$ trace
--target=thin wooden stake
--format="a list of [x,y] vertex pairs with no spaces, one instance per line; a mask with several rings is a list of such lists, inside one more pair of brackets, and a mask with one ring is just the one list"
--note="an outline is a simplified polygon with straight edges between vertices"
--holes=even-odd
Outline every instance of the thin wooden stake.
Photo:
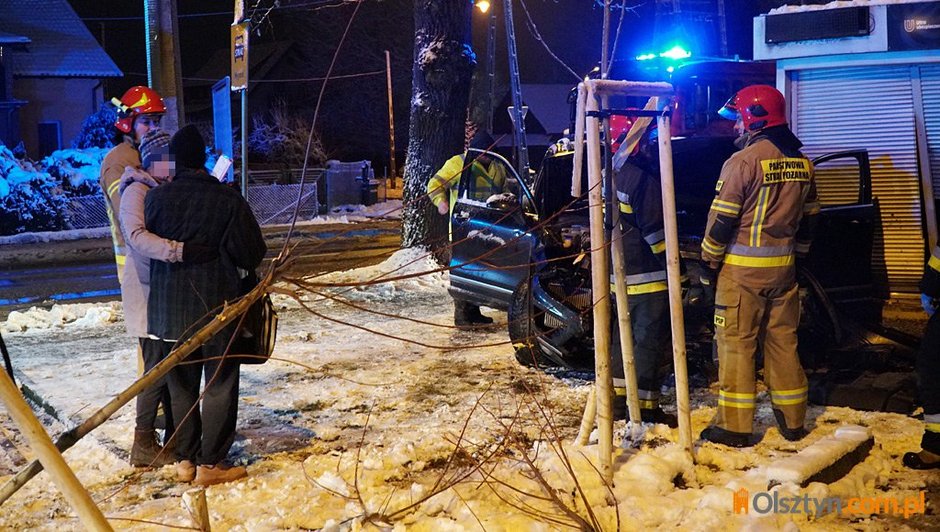
[[204,488],[195,488],[184,492],[182,499],[185,509],[190,513],[193,522],[193,526],[204,532],[211,532],[211,526],[205,492]]
[[597,407],[596,398],[596,390],[593,385],[589,392],[586,402],[584,411],[576,441],[576,445],[584,446],[588,444],[590,435],[595,425]]
[[28,405],[13,382],[5,372],[0,371],[0,397],[11,417],[29,443],[31,448],[39,458],[39,462],[47,469],[53,481],[75,512],[84,527],[90,530],[101,531],[112,531],[111,527],[86,490],[69,467],[49,436]]
[[670,309],[674,370],[676,378],[676,399],[677,405],[680,443],[692,455],[692,446],[689,393],[684,322],[684,314],[682,304],[678,238],[672,152],[670,129],[670,119],[668,115],[662,115],[657,118],[659,133],[659,152],[662,189],[662,198],[666,247],[667,274]]
[[579,83],[578,90],[574,139],[573,171],[572,173],[571,196],[578,199],[582,194],[581,179],[583,165],[584,151],[584,144],[585,110],[587,91],[584,83]]
[[[604,237],[604,215],[603,210],[600,139],[599,134],[599,121],[597,116],[588,116],[586,122],[588,150],[590,231],[592,247],[591,255],[595,366],[595,381],[597,408],[598,438],[598,460],[603,478],[609,483],[613,478],[612,459],[613,420],[612,415],[612,382],[610,368],[610,319],[609,250]],[[597,97],[593,89],[593,82],[587,82],[588,92],[586,103],[587,110],[596,112],[598,108]]]

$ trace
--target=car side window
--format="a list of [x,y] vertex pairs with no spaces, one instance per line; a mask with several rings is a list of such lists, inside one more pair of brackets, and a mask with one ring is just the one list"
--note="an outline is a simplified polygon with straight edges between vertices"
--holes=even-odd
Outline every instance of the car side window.
[[818,196],[821,206],[828,207],[855,205],[860,202],[861,173],[860,161],[853,157],[841,157],[832,159],[819,161],[815,166],[815,178]]

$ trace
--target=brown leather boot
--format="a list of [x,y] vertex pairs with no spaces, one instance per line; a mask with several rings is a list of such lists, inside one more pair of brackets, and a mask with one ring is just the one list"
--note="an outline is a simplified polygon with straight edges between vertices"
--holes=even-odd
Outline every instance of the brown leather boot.
[[135,430],[133,445],[130,454],[130,464],[136,467],[161,467],[175,462],[175,457],[170,453],[165,451],[157,442],[156,435],[153,430]]
[[196,469],[196,475],[193,483],[197,485],[206,486],[230,482],[247,477],[247,469],[243,466],[229,466],[223,463],[219,463],[214,465],[199,465]]
[[183,460],[176,463],[175,467],[177,480],[181,482],[191,482],[195,479],[196,473],[196,466],[191,460]]

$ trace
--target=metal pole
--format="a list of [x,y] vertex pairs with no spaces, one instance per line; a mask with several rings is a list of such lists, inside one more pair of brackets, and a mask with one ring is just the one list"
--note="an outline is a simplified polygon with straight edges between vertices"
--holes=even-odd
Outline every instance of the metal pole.
[[397,169],[395,151],[394,113],[393,105],[392,79],[391,75],[390,52],[385,49],[386,67],[387,95],[388,105],[389,125],[390,161],[391,189],[396,188],[395,183],[396,183]]
[[247,87],[241,91],[241,181],[241,192],[246,201],[248,198],[248,151],[247,144],[248,116],[248,98],[247,94],[248,90]]
[[487,60],[486,67],[487,89],[487,100],[486,131],[492,135],[493,130],[493,117],[495,110],[495,39],[496,21],[495,6],[491,6],[487,38]]
[[680,444],[692,454],[692,441],[686,348],[681,289],[678,237],[671,139],[669,134],[670,128],[670,119],[668,115],[662,115],[658,117],[659,143],[659,153],[662,189],[662,198],[666,247],[667,274],[673,348],[673,358],[676,381],[676,397],[678,416]]
[[4,372],[0,372],[0,400],[30,445],[30,449],[35,452],[40,462],[49,474],[57,487],[77,514],[81,523],[86,529],[98,531],[108,531],[113,530],[87,491],[69,467],[41,424],[36,418],[11,379]]
[[511,87],[513,107],[512,113],[514,125],[514,141],[517,151],[516,167],[520,177],[527,181],[529,177],[529,162],[521,92],[521,86],[512,12],[512,0],[504,0],[504,13],[507,36],[507,45]]

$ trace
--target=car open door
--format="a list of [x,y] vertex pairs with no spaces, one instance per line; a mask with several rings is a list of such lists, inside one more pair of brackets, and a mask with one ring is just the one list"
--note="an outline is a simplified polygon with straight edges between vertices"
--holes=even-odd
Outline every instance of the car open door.
[[[528,279],[533,252],[538,240],[528,231],[534,224],[534,203],[531,193],[508,162],[498,154],[470,148],[467,153],[458,191],[458,198],[451,213],[452,247],[450,290],[454,297],[494,308],[507,309],[513,292],[520,283]],[[481,164],[488,168],[492,165],[498,165],[489,173],[501,173],[504,178],[496,180],[478,179],[480,167],[474,168],[474,164]]]
[[866,150],[854,150],[823,155],[813,160],[816,184],[821,206],[819,221],[807,261],[807,267],[832,300],[843,301],[871,297],[873,288],[872,255],[873,238],[878,221],[878,210],[872,201],[869,157]]

